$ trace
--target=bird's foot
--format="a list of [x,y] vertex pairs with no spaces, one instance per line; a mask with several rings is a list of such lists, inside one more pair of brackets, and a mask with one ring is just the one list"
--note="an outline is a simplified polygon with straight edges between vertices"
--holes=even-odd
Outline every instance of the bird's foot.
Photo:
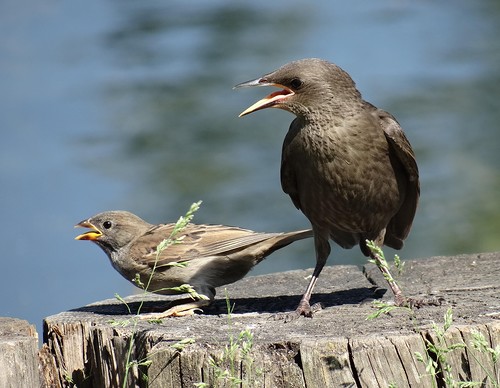
[[395,306],[400,307],[410,307],[409,299],[404,296],[403,294],[399,293],[394,295],[394,300]]
[[411,309],[418,309],[425,306],[439,306],[443,304],[444,298],[440,297],[434,298],[409,298],[405,297],[401,294],[399,294],[394,296],[395,302],[395,306],[400,307],[407,307]]
[[304,306],[301,302],[297,308],[295,312],[295,313],[299,315],[303,315],[306,317],[311,317],[316,313],[322,310],[323,308],[322,304],[318,302],[318,303],[313,304],[312,306],[308,303]]
[[311,318],[316,312],[320,311],[323,307],[320,303],[316,303],[311,306],[307,301],[302,300],[299,304],[295,311],[292,312],[280,313],[273,316],[274,320],[281,320],[286,323],[295,320],[301,316],[303,316]]
[[445,299],[441,297],[433,297],[429,298],[408,298],[407,302],[410,308],[416,308],[418,309],[422,307],[429,306],[440,306],[444,303]]
[[180,317],[194,315],[196,311],[200,312],[204,311],[199,308],[191,308],[183,309],[181,304],[181,306],[176,306],[167,310],[163,312],[155,313],[140,314],[138,317],[142,320],[152,321],[159,320],[170,317]]
[[202,300],[187,302],[189,303],[181,303],[174,306],[162,312],[156,313],[140,314],[139,317],[142,320],[158,320],[169,317],[180,317],[185,316],[194,315],[196,311],[202,312],[201,307],[209,305],[211,302],[207,300],[202,299]]

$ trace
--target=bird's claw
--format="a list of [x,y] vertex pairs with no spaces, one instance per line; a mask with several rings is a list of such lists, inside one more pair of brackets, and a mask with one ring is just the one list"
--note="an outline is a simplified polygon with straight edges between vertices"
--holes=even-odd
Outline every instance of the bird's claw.
[[322,304],[318,302],[312,305],[305,301],[301,301],[298,306],[296,310],[292,312],[274,314],[273,319],[276,320],[281,320],[286,323],[293,321],[297,319],[301,316],[306,316],[304,317],[312,318],[314,314],[322,310],[323,308]]

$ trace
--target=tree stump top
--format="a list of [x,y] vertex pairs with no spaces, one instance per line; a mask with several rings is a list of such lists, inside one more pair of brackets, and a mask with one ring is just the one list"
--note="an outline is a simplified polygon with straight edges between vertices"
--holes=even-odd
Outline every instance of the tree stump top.
[[[302,317],[291,322],[284,322],[276,316],[281,312],[289,312],[295,309],[306,286],[312,270],[297,270],[265,275],[248,277],[226,287],[230,303],[233,308],[232,318],[238,326],[252,326],[258,339],[277,341],[302,338],[329,337],[345,337],[394,333],[404,334],[414,330],[404,312],[393,311],[388,317],[371,320],[365,318],[375,310],[370,301],[379,299],[392,302],[392,293],[386,292],[386,283],[376,266],[369,264],[362,270],[355,266],[333,266],[325,267],[316,286],[311,303],[322,303],[323,309],[315,314],[312,319]],[[442,322],[444,313],[450,306],[454,308],[454,324],[482,323],[495,319],[500,319],[500,252],[450,257],[435,257],[431,259],[408,261],[398,281],[406,296],[441,299],[441,306],[427,306],[414,310],[423,327],[431,322]],[[164,319],[160,325],[141,321],[139,329],[157,331],[168,330],[169,336],[182,338],[187,336],[206,341],[218,341],[227,338],[227,309],[224,289],[218,289],[215,303],[194,316]],[[113,298],[49,317],[45,321],[50,324],[88,321],[95,325],[102,324],[108,326],[110,322],[130,318],[125,304]],[[166,308],[169,302],[180,296],[138,295],[125,297],[133,314],[137,309],[141,300],[145,300],[143,311]]]
[[[311,302],[323,304],[323,309],[310,318],[304,317],[288,322],[276,318],[277,313],[294,311],[305,288],[312,270],[298,270],[246,278],[226,287],[230,303],[234,308],[229,321],[224,290],[219,288],[215,303],[194,316],[164,319],[160,324],[139,320],[135,325],[127,324],[127,319],[133,319],[124,303],[113,298],[46,318],[44,339],[52,354],[60,354],[58,363],[65,366],[67,372],[86,374],[85,365],[109,364],[111,358],[117,365],[108,365],[102,379],[93,382],[110,386],[120,385],[109,376],[120,375],[120,359],[125,353],[127,340],[134,336],[136,357],[145,357],[184,339],[192,339],[199,348],[195,357],[202,366],[194,368],[195,377],[188,378],[184,369],[177,378],[178,387],[189,386],[194,381],[207,381],[208,354],[220,352],[231,338],[246,329],[252,332],[254,345],[263,352],[262,361],[276,356],[276,352],[288,354],[293,366],[275,360],[270,364],[299,373],[295,385],[280,384],[271,386],[329,386],[330,381],[343,382],[349,386],[384,386],[380,382],[398,381],[406,376],[405,382],[396,386],[411,386],[426,374],[425,368],[413,359],[415,351],[425,351],[421,333],[429,331],[433,322],[442,324],[444,315],[449,307],[453,307],[453,325],[459,327],[481,327],[491,334],[490,345],[500,342],[500,252],[407,261],[402,274],[397,280],[406,296],[430,298],[441,301],[440,305],[425,306],[415,310],[411,320],[408,312],[398,308],[374,320],[365,319],[376,310],[370,301],[377,300],[392,301],[392,293],[386,292],[386,283],[376,266],[368,265],[361,269],[355,266],[335,266],[325,267],[316,286]],[[143,311],[160,307],[179,296],[160,296],[148,294],[125,297],[128,307],[135,313],[141,300],[145,300]],[[387,349],[394,355],[376,363],[387,363],[387,369],[394,371],[393,377],[381,366],[372,365],[374,356],[359,356],[370,349]],[[274,384],[284,369],[268,373]],[[149,379],[153,372],[160,361],[156,360],[149,368]],[[412,365],[411,370],[398,371],[397,365]],[[341,363],[333,369],[324,360]],[[319,370],[325,375],[312,385]],[[170,379],[176,372],[168,368]],[[166,373],[162,366],[157,373]],[[473,378],[470,366],[467,375]],[[107,354],[104,362],[103,348]]]

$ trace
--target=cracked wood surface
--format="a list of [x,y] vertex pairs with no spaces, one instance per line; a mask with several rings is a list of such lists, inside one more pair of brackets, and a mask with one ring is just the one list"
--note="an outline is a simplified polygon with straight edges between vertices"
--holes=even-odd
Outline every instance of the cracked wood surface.
[[[379,299],[390,301],[391,296],[378,270],[369,264],[362,270],[355,266],[336,266],[324,267],[311,302],[321,302],[324,308],[311,319],[302,317],[290,323],[275,318],[277,313],[294,310],[313,270],[292,271],[246,278],[226,288],[234,309],[229,323],[223,289],[219,289],[216,302],[199,315],[165,319],[160,324],[140,321],[134,326],[134,315],[128,315],[126,306],[114,298],[45,318],[44,346],[42,350],[45,368],[44,375],[50,386],[115,387],[123,385],[129,340],[133,334],[132,360],[146,361],[134,364],[129,371],[126,386],[155,387],[192,387],[203,381],[207,387],[231,387],[230,382],[219,374],[226,368],[242,381],[241,387],[387,387],[392,383],[399,387],[431,387],[436,377],[438,386],[443,386],[439,376],[427,376],[424,364],[416,360],[415,352],[425,353],[425,340],[437,341],[431,322],[442,325],[445,312],[449,307],[453,307],[453,324],[446,334],[446,344],[462,342],[470,344],[473,329],[482,332],[492,348],[500,344],[500,252],[407,261],[399,281],[405,294],[414,297],[431,297],[442,301],[441,305],[421,307],[412,316],[404,310],[395,310],[374,320],[365,320],[375,310],[370,301]],[[491,359],[469,347],[449,353],[448,358],[455,378],[468,381],[483,381],[485,387],[493,386],[492,379],[500,380],[500,365],[493,366]],[[231,336],[236,339],[244,329],[253,333],[253,346],[249,355],[238,353],[234,362],[224,361],[224,350]],[[176,297],[147,295],[144,308],[160,307]],[[132,311],[136,311],[143,296],[137,295],[125,298]],[[189,338],[195,341],[178,352],[172,345]]]

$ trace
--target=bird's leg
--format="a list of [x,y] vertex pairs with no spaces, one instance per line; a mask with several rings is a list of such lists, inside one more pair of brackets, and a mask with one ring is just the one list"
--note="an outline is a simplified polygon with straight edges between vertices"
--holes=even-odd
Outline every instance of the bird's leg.
[[319,310],[320,306],[315,305],[311,307],[310,300],[314,288],[320,274],[326,262],[330,252],[330,246],[327,237],[325,240],[320,234],[315,231],[314,235],[316,256],[316,265],[311,279],[295,311],[295,315],[297,316],[303,315],[307,317],[311,317],[315,311]]
[[399,307],[420,308],[429,305],[438,306],[442,304],[444,298],[421,298],[405,297],[402,292],[397,283],[390,272],[386,261],[384,257],[375,251],[370,249],[369,255],[374,261],[378,268],[379,268],[390,287],[394,295],[395,305]]
[[142,320],[156,320],[168,317],[176,317],[192,315],[197,311],[202,311],[201,307],[208,306],[214,301],[215,295],[215,290],[206,286],[195,286],[191,288],[196,291],[196,297],[185,298],[173,302],[173,306],[166,310],[160,313],[140,314],[139,317]]
[[[319,276],[313,275],[317,272],[315,267],[315,270],[304,294],[303,295],[299,303],[299,304],[294,313],[297,317],[301,315],[308,317],[312,317],[313,312],[317,309],[313,309],[310,305],[310,299],[312,295],[313,290]],[[318,271],[321,272],[321,269]]]
[[386,260],[382,258],[379,254],[370,249],[369,254],[376,264],[382,273],[384,278],[389,285],[394,295],[395,305],[399,307],[407,305],[407,300],[396,281],[390,272]]

